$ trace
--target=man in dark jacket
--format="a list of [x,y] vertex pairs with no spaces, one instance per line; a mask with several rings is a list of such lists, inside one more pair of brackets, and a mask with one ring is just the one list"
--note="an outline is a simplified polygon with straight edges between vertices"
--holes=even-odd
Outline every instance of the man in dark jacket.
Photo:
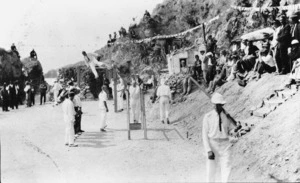
[[[11,109],[14,109],[17,98],[16,95],[16,90],[14,85],[12,81],[11,81],[8,87],[9,95],[9,105]],[[18,109],[17,105],[16,108],[17,109]]]
[[5,82],[3,85],[3,87],[1,91],[2,106],[2,110],[5,112],[6,112],[10,111],[8,110],[9,100],[9,95],[7,90],[7,86]]
[[279,73],[282,74],[287,74],[290,70],[288,58],[288,47],[290,46],[291,40],[291,36],[290,31],[291,33],[291,28],[289,24],[287,24],[287,18],[284,14],[282,15],[281,15],[279,19],[282,25],[280,28],[277,39],[278,43],[278,51],[276,56],[276,60],[278,68]]
[[291,16],[292,25],[291,28],[291,36],[292,40],[296,40],[295,39],[299,41],[300,41],[300,25],[298,15],[297,13],[293,13]]
[[45,82],[44,82],[40,84],[40,104],[41,106],[44,100],[44,105],[46,102],[46,98],[47,86]]

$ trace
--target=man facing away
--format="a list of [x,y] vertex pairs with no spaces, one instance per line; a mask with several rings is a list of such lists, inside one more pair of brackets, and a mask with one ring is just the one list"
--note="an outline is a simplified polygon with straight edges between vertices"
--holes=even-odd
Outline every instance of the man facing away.
[[166,120],[167,124],[170,124],[169,119],[169,113],[170,105],[172,98],[171,94],[170,87],[165,84],[165,79],[162,78],[161,81],[161,85],[158,87],[157,92],[157,97],[159,98],[160,106],[160,119],[163,124]]
[[106,132],[105,128],[107,127],[106,121],[107,119],[107,114],[109,111],[107,106],[108,94],[108,89],[106,85],[103,85],[102,87],[102,91],[100,93],[98,97],[99,99],[100,118],[100,131],[102,132]]
[[71,147],[76,147],[79,145],[74,144],[74,138],[75,140],[74,133],[74,129],[75,115],[76,113],[74,109],[73,98],[74,100],[74,92],[70,91],[66,99],[64,101],[62,105],[63,112],[64,116],[65,128],[65,145]]
[[229,141],[229,134],[230,130],[234,129],[233,121],[224,112],[222,107],[226,102],[221,94],[216,93],[211,97],[211,102],[215,105],[215,109],[205,115],[203,121],[203,125],[202,129],[203,141],[204,148],[208,158],[207,161],[207,182],[215,182],[216,177],[217,173],[217,168],[218,162],[221,169],[221,182],[227,182],[231,169],[229,162],[230,153],[229,149],[231,145]]

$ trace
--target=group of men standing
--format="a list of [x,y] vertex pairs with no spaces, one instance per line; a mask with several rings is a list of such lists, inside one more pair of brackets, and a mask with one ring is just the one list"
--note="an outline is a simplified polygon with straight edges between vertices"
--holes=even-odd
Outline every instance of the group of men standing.
[[14,81],[16,82],[10,82],[10,83],[8,86],[5,82],[3,85],[3,89],[2,87],[0,98],[1,96],[2,102],[2,108],[3,112],[8,112],[9,110],[8,111],[9,106],[11,109],[18,109],[19,104],[21,104],[20,92],[20,88],[18,82],[19,81]]

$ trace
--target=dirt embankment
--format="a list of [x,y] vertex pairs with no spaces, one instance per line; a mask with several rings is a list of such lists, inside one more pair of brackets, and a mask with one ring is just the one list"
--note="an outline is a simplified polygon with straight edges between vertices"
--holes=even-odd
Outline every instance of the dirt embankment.
[[[264,75],[259,81],[252,81],[245,87],[240,87],[235,81],[224,84],[221,88],[217,89],[219,93],[223,94],[227,102],[225,109],[236,119],[244,123],[253,124],[252,130],[244,136],[240,137],[238,142],[233,145],[233,169],[231,177],[231,181],[293,181],[300,180],[300,145],[299,141],[300,137],[300,121],[300,93],[298,92],[293,96],[264,118],[255,117],[250,115],[251,109],[259,104],[276,90],[282,88],[287,80],[287,76]],[[172,105],[171,114],[170,118],[173,125],[177,127],[185,137],[193,143],[202,147],[202,122],[204,114],[213,108],[207,96],[194,87],[194,92],[188,96],[184,102]],[[159,122],[159,105],[155,104],[149,114],[149,120]]]

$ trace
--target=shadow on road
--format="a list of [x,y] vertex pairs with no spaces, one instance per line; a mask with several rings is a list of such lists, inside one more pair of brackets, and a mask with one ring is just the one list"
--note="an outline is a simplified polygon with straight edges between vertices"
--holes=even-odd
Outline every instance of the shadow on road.
[[113,132],[109,131],[106,132],[87,132],[83,133],[80,137],[76,139],[76,143],[77,143],[79,147],[86,147],[99,148],[103,148],[111,146],[116,146],[110,142],[113,142],[114,137]]

